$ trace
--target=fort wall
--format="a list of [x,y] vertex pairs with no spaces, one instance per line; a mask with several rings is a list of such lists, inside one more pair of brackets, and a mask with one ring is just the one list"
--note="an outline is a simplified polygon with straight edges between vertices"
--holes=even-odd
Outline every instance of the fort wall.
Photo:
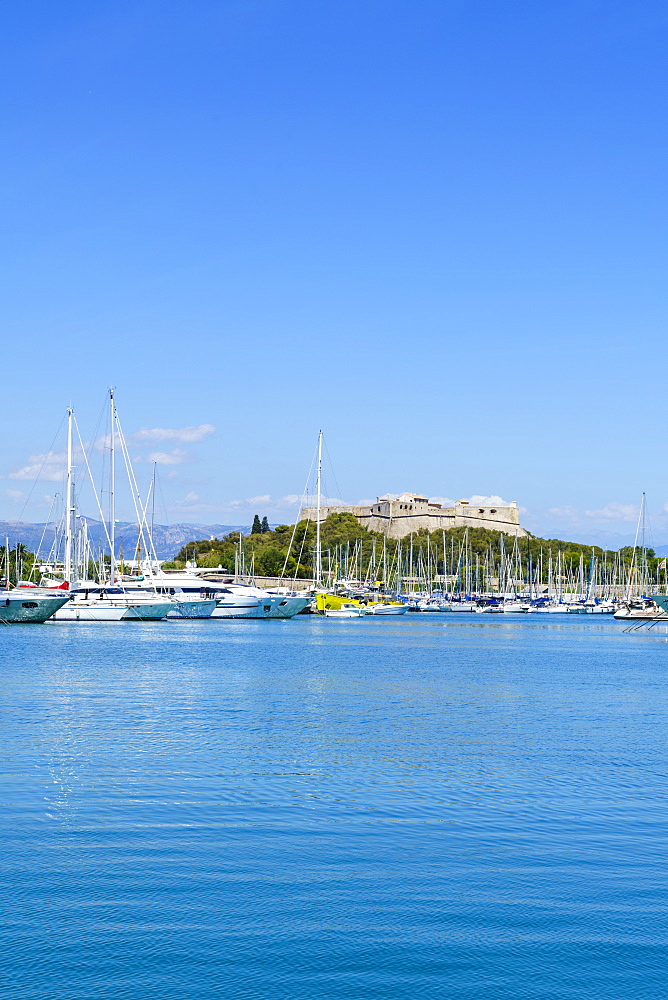
[[[429,531],[446,530],[456,527],[480,527],[503,532],[513,536],[524,537],[528,534],[521,526],[516,502],[499,506],[480,506],[465,500],[460,501],[452,507],[444,507],[428,498],[412,494],[403,494],[396,497],[379,497],[373,505],[354,505],[326,506],[320,507],[320,520],[325,520],[331,513],[351,513],[365,528],[382,533],[391,538],[401,538],[424,529]],[[312,506],[303,508],[300,515],[302,519],[317,520],[317,508]]]

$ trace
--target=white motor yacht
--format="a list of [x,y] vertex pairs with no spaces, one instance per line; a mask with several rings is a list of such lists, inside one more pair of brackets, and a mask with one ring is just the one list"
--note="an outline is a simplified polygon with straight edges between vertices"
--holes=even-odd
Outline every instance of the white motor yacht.
[[435,601],[431,600],[422,600],[417,602],[417,610],[421,612],[440,612],[442,609],[441,605]]
[[174,606],[167,614],[167,618],[205,619],[211,616],[216,607],[217,599],[206,583],[193,576],[186,574],[168,574],[157,572],[134,578],[124,579],[122,585],[125,591],[132,594],[139,592],[161,596],[173,602]]
[[198,580],[200,586],[205,585],[207,590],[216,601],[216,605],[211,615],[211,619],[251,619],[268,618],[274,606],[279,603],[280,598],[271,596],[265,592],[249,585],[237,584],[232,582],[216,580],[210,580],[202,581]]
[[236,583],[230,580],[207,580],[198,581],[200,586],[205,585],[217,602],[211,618],[265,618],[269,619],[284,618],[291,618],[310,604],[310,597],[291,594],[287,596],[279,591],[270,592],[249,584]]
[[661,620],[668,619],[668,613],[663,606],[654,600],[644,599],[633,599],[625,602],[622,605],[613,615],[614,619],[619,620]]
[[240,584],[227,580],[216,579],[212,580],[201,578],[187,571],[166,572],[158,570],[147,574],[143,580],[124,581],[123,585],[130,593],[140,590],[165,596],[175,603],[175,608],[167,617],[204,618],[288,618],[302,610],[309,602],[310,598],[295,596],[292,591],[287,594],[277,591],[271,593],[248,584]]
[[270,618],[290,618],[302,612],[311,603],[312,598],[303,592],[292,591],[287,588],[282,588],[278,587],[269,589],[266,592],[273,598],[278,597],[279,601],[272,609],[268,616]]
[[277,608],[282,599],[277,596],[272,596],[266,591],[249,584],[230,583],[221,584],[215,591],[215,595],[218,601],[217,606],[213,613],[212,618],[270,618],[273,610]]

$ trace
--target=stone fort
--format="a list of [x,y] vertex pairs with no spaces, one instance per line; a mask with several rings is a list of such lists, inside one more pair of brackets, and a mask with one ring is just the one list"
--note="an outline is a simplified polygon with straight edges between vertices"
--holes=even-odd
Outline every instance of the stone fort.
[[[382,533],[391,538],[402,538],[423,528],[429,531],[444,530],[456,527],[480,527],[503,532],[512,536],[526,537],[527,531],[520,526],[518,506],[515,500],[507,505],[479,505],[462,499],[452,507],[445,507],[428,498],[412,493],[379,497],[374,504],[359,506],[349,505],[321,506],[320,511],[321,522],[333,513],[352,513],[365,528]],[[311,506],[301,509],[300,519],[317,520],[317,507]]]

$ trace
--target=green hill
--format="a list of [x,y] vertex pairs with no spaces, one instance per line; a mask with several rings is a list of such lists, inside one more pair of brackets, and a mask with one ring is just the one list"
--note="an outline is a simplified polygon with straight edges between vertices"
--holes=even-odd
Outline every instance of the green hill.
[[[546,582],[550,572],[564,576],[589,573],[593,558],[600,578],[624,582],[632,566],[644,558],[630,547],[615,551],[563,540],[532,537],[516,539],[500,532],[479,528],[461,528],[432,532],[424,530],[399,540],[388,539],[381,533],[366,530],[350,513],[331,514],[321,525],[322,558],[324,574],[359,578],[382,577],[384,567],[387,579],[397,576],[397,567],[403,579],[410,575],[433,579],[440,575],[454,577],[462,573],[463,566],[476,567],[479,579],[484,575],[497,577],[504,566],[506,576],[510,567],[514,578],[530,575],[537,582]],[[221,568],[227,571],[269,576],[312,578],[315,558],[316,527],[313,521],[301,521],[296,525],[281,525],[275,529],[243,535],[235,530],[219,540],[194,540],[183,546],[169,567],[182,567],[191,560],[201,567]],[[652,549],[645,549],[645,558],[650,579],[663,570]]]

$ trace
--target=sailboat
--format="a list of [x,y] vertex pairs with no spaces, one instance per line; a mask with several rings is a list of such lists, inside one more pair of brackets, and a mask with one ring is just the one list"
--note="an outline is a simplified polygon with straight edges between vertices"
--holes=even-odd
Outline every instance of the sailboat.
[[116,414],[113,388],[110,392],[111,436],[110,440],[111,462],[110,485],[110,530],[108,534],[110,553],[109,581],[101,582],[78,578],[78,566],[73,562],[74,518],[76,511],[74,499],[73,428],[74,415],[72,407],[68,407],[66,504],[65,519],[65,546],[64,575],[71,597],[56,611],[51,620],[61,622],[123,621],[128,620],[154,621],[163,619],[177,604],[162,595],[139,593],[128,596],[116,580],[115,533],[115,433]]
[[[123,580],[122,584],[127,594],[162,595],[174,603],[174,608],[168,613],[167,618],[203,619],[244,618],[289,618],[298,612],[306,603],[303,599],[289,600],[282,594],[272,594],[249,583],[240,583],[229,580],[202,579],[187,570],[165,572],[160,566],[150,528],[147,520],[148,500],[142,505],[132,465],[120,423],[117,418],[118,434],[133,495],[139,531],[139,541],[143,538],[149,557],[139,561],[141,569],[140,576]],[[149,495],[155,495],[155,476]]]

